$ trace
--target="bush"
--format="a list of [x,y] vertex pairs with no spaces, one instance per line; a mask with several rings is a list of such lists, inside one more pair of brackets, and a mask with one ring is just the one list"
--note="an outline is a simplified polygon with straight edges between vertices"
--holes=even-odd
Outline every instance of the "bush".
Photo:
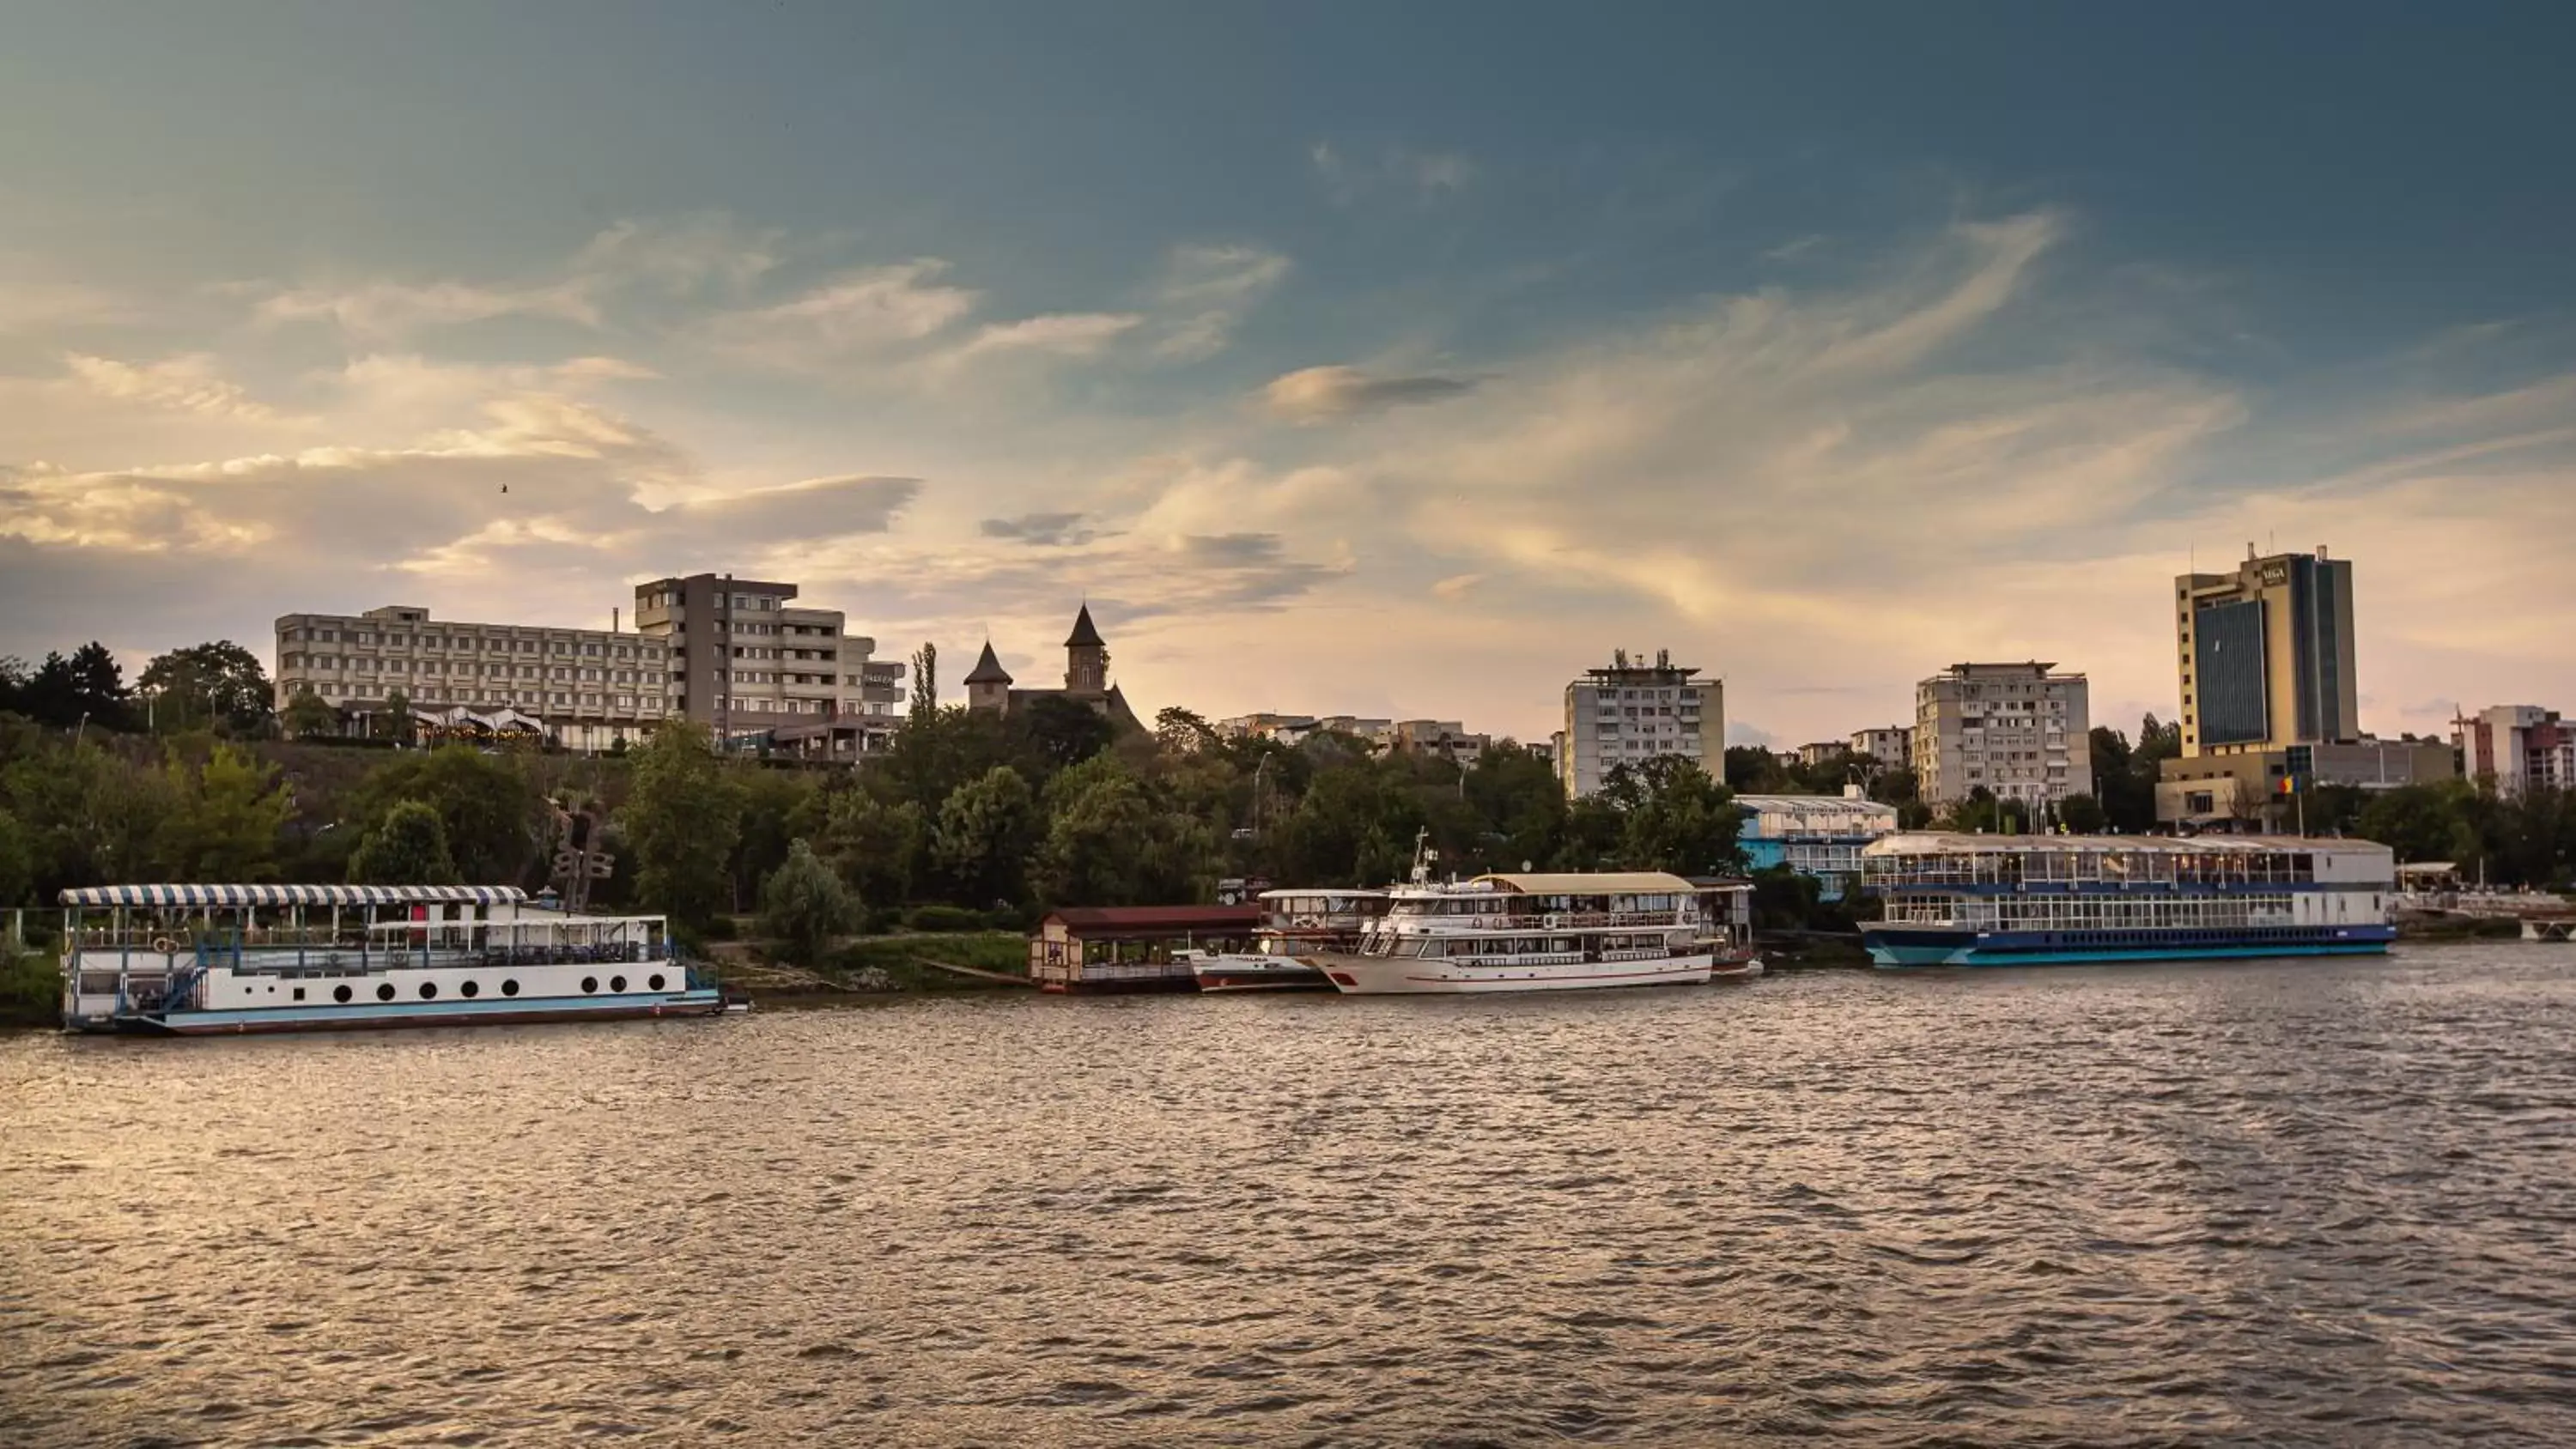
[[974,910],[944,905],[925,905],[903,912],[902,923],[909,930],[920,932],[964,932],[986,930],[986,913]]
[[59,1016],[62,980],[56,960],[48,954],[16,952],[4,942],[0,942],[0,1020],[53,1023]]

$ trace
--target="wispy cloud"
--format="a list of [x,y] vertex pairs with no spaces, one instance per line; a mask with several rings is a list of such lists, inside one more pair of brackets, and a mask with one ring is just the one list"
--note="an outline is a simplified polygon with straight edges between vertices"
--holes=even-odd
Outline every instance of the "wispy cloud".
[[1438,402],[1465,394],[1478,386],[1475,379],[1434,374],[1374,376],[1344,364],[1306,368],[1277,377],[1262,389],[1261,400],[1273,415],[1296,423],[1317,423],[1407,404]]
[[163,409],[257,422],[281,421],[279,412],[253,399],[245,389],[223,377],[217,360],[210,354],[195,353],[139,365],[102,357],[72,354],[65,361],[72,378],[101,397]]
[[1056,546],[1088,542],[1096,535],[1094,530],[1081,527],[1087,515],[1079,512],[1033,512],[1005,518],[986,518],[980,522],[979,531],[984,537],[1019,541],[1035,546]]

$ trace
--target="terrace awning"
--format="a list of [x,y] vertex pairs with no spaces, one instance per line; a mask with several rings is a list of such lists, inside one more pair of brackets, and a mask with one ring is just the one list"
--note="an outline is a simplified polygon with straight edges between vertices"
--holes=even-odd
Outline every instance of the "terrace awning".
[[152,884],[102,886],[62,890],[59,899],[65,906],[168,906],[172,907],[309,905],[514,904],[525,902],[525,893],[514,886],[405,886],[325,884]]

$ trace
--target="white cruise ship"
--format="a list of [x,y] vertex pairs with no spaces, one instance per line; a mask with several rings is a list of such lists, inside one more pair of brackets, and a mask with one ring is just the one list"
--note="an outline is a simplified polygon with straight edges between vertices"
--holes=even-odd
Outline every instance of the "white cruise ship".
[[1497,873],[1441,884],[1427,880],[1430,851],[1419,852],[1412,883],[1389,891],[1387,913],[1367,930],[1355,951],[1319,953],[1308,958],[1344,994],[1431,994],[1539,991],[1709,982],[1714,962],[1713,942],[1703,938],[1695,888],[1681,877],[1658,872],[1588,873]]

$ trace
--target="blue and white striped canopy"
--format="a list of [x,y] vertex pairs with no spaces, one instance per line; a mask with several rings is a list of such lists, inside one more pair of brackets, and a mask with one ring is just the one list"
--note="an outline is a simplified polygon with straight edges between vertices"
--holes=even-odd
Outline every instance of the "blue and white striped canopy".
[[66,906],[172,906],[389,905],[450,903],[511,904],[525,902],[524,892],[513,886],[410,886],[309,884],[151,884],[105,886],[62,890],[59,900]]

